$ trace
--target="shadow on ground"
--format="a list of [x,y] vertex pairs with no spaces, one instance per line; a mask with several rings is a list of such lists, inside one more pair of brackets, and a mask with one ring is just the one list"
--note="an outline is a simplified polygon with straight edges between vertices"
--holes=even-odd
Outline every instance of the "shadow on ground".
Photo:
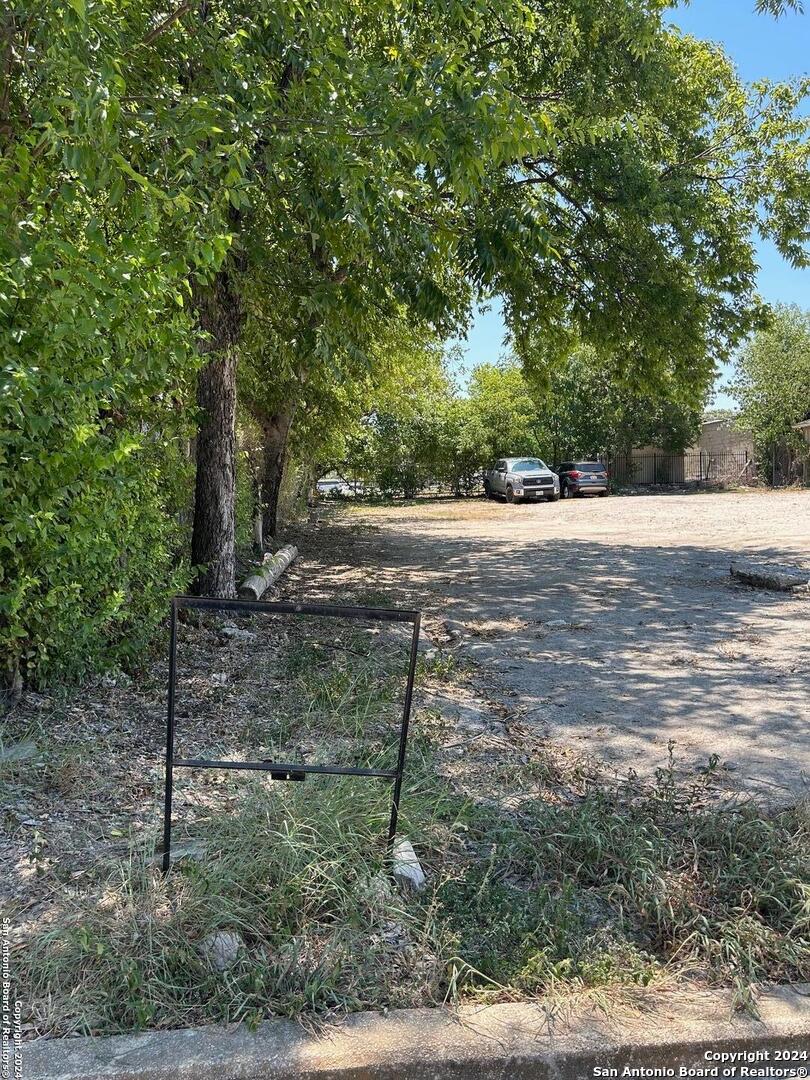
[[[626,773],[631,767],[643,775],[666,763],[670,741],[674,741],[677,764],[686,769],[705,767],[713,754],[732,785],[780,799],[810,792],[810,740],[807,736],[807,703],[810,698],[810,675],[805,661],[808,599],[748,589],[731,580],[728,567],[740,553],[732,548],[674,543],[654,546],[567,538],[537,539],[514,533],[502,537],[433,533],[429,523],[392,518],[378,530],[326,526],[318,533],[319,549],[328,554],[317,573],[306,572],[308,597],[325,588],[332,596],[361,573],[369,590],[403,604],[422,606],[447,626],[459,628],[480,680],[546,735],[577,745]],[[763,558],[785,559],[785,551],[776,545],[758,550]]]

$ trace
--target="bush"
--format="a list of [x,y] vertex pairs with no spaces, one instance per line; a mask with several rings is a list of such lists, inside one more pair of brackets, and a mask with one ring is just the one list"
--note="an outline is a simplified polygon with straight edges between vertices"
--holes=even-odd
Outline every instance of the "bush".
[[[144,224],[145,236],[107,234],[64,187],[54,200],[51,229],[43,228],[27,246],[26,260],[11,259],[12,243],[0,244],[0,345],[5,360],[0,383],[0,650],[4,662],[0,680],[40,682],[57,677],[74,678],[105,664],[134,661],[166,608],[166,598],[186,581],[187,571],[177,559],[181,536],[180,515],[189,503],[189,464],[184,453],[191,414],[186,411],[195,364],[194,341],[175,281],[177,271],[164,267],[156,246],[150,255],[150,224]],[[84,241],[74,246],[63,239],[68,217]]]

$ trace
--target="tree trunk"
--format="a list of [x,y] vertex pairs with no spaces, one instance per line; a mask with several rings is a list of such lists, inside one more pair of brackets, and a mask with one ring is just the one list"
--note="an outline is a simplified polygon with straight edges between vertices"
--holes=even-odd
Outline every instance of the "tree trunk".
[[194,286],[194,300],[199,327],[207,336],[200,341],[200,351],[211,356],[197,376],[197,403],[200,410],[200,420],[196,443],[196,465],[195,504],[192,543],[192,563],[202,567],[194,589],[198,594],[225,597],[235,596],[235,462],[236,348],[243,321],[240,301],[228,271],[218,272],[212,285]]
[[253,518],[253,549],[255,554],[260,555],[264,554],[264,541],[262,499],[262,484],[256,471],[252,467],[251,472]]
[[272,415],[259,417],[259,421],[262,431],[262,468],[263,528],[265,537],[276,535],[278,524],[278,509],[280,492],[287,456],[288,440],[294,413],[294,406],[290,405]]

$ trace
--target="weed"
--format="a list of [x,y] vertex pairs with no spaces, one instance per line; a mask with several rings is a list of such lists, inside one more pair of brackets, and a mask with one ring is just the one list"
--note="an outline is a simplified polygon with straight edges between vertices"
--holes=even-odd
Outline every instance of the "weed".
[[477,974],[468,976],[472,985],[482,978],[516,990],[551,989],[561,982],[585,986],[613,981],[645,984],[667,970],[699,971],[710,984],[734,986],[739,1002],[752,1001],[751,985],[766,979],[806,979],[810,973],[810,850],[807,823],[798,810],[769,815],[750,803],[727,810],[703,806],[698,789],[676,785],[669,770],[663,770],[652,788],[624,785],[613,790],[595,786],[576,804],[561,807],[540,801],[516,823],[494,822],[490,812],[477,811],[469,825],[469,843],[488,842],[493,850],[485,866],[473,866],[463,878],[445,883],[441,898],[456,935],[460,954]]
[[[107,1032],[221,1020],[255,1022],[264,1017],[412,1005],[472,995],[518,997],[646,986],[684,972],[697,973],[709,984],[732,986],[738,1002],[751,1005],[756,983],[765,979],[803,979],[810,975],[807,815],[798,810],[767,816],[750,804],[723,811],[702,806],[697,788],[681,788],[665,770],[652,787],[593,787],[576,803],[562,806],[540,801],[519,818],[456,796],[438,774],[429,735],[416,731],[412,744],[401,825],[423,855],[433,888],[406,904],[397,898],[385,874],[384,839],[390,789],[385,785],[333,777],[299,786],[256,782],[244,789],[238,810],[203,822],[208,855],[203,862],[181,862],[165,880],[151,867],[146,849],[80,900],[73,917],[32,946],[18,965],[38,1029],[52,1033]],[[240,934],[246,946],[236,964],[224,974],[213,971],[199,947],[206,935],[224,928]]]
[[[584,992],[608,995],[689,974],[705,984],[730,986],[738,1003],[752,1006],[759,981],[810,979],[810,813],[806,805],[773,814],[747,803],[719,809],[704,798],[712,762],[698,783],[680,783],[672,759],[650,785],[578,773],[577,794],[562,798],[572,774],[546,746],[517,770],[502,753],[487,764],[487,774],[500,788],[531,783],[537,797],[518,800],[519,812],[486,801],[485,791],[457,791],[441,751],[447,732],[438,716],[418,713],[410,737],[399,830],[412,839],[429,875],[430,889],[403,902],[387,875],[384,843],[391,791],[385,782],[321,776],[299,785],[245,780],[227,813],[196,816],[194,828],[207,847],[203,861],[181,860],[164,880],[152,864],[153,849],[139,841],[127,861],[75,886],[73,909],[13,959],[20,999],[29,1003],[28,1021],[45,1034],[102,1033],[218,1021],[256,1023],[268,1015],[317,1016],[366,1008],[409,1006],[469,997],[521,997]],[[273,663],[281,672],[273,699],[274,737],[311,737],[316,754],[351,754],[354,761],[391,764],[404,640],[358,633],[308,643],[292,635]],[[237,933],[245,946],[225,973],[214,970],[202,946],[206,936],[222,929]],[[83,748],[71,747],[64,760],[50,760],[49,783],[70,783],[71,761]],[[46,866],[45,852],[37,837],[31,853],[34,867]]]
[[[361,1008],[374,1005],[380,994],[409,1003],[408,992],[393,985],[400,959],[385,943],[384,925],[394,918],[407,928],[414,922],[384,882],[385,902],[381,909],[374,886],[382,870],[389,787],[337,778],[318,781],[317,800],[297,785],[252,784],[244,793],[239,811],[206,822],[206,860],[181,862],[165,880],[150,863],[148,849],[134,852],[131,860],[84,898],[69,921],[41,938],[20,961],[26,996],[42,1029],[54,1032],[111,1032],[151,1026],[163,1027],[215,1019],[229,1022],[247,1018]],[[205,936],[223,928],[239,933],[246,945],[237,963],[225,973],[215,972],[200,947]]]

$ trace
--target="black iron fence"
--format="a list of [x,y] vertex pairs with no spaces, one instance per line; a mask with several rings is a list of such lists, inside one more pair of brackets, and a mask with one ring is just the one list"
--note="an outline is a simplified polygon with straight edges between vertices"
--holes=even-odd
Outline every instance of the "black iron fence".
[[682,453],[673,453],[650,451],[629,451],[605,456],[612,482],[619,485],[648,485],[675,486],[687,484],[743,484],[753,482],[756,473],[755,463],[746,451],[734,452],[689,451]]

